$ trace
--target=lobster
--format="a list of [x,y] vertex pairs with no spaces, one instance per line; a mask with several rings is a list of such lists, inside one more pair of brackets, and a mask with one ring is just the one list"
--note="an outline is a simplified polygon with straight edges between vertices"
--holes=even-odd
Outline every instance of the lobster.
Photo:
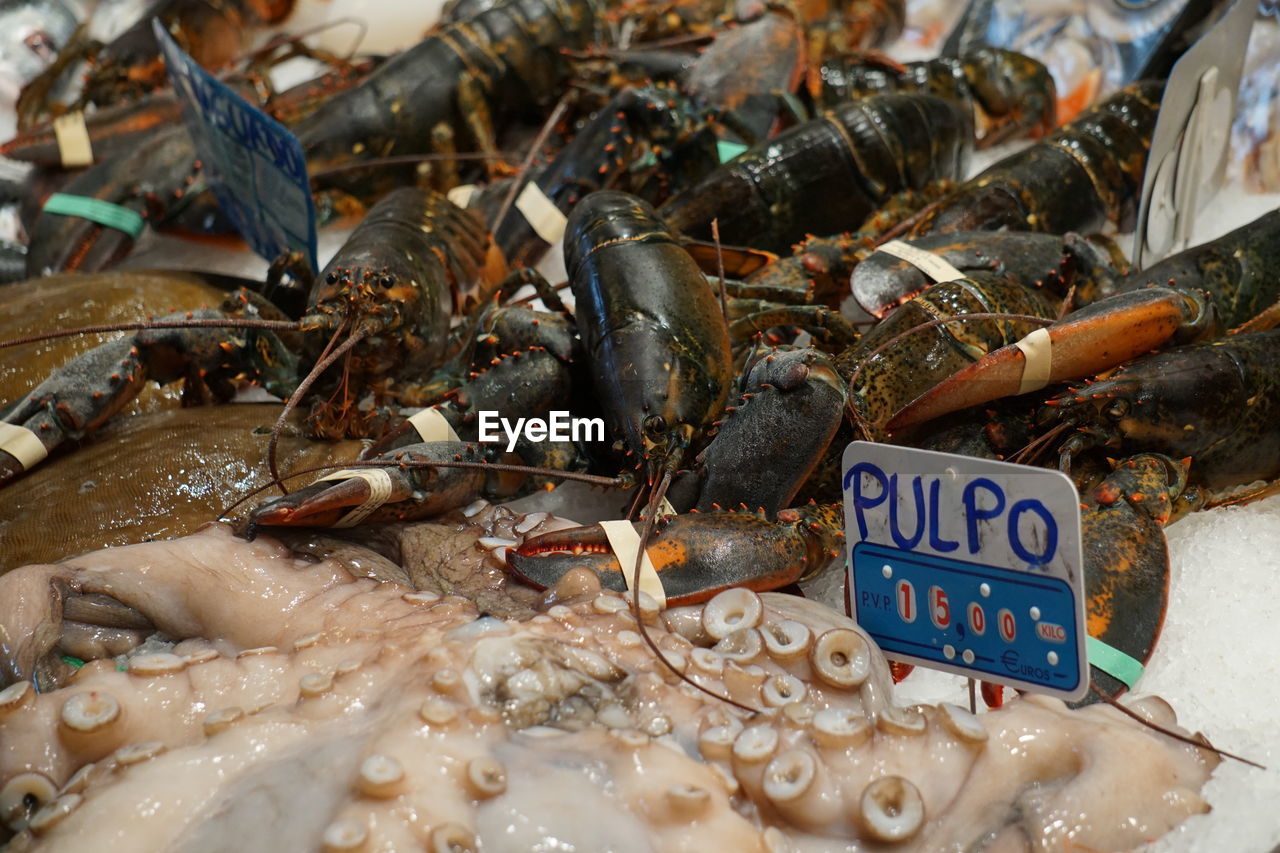
[[[723,409],[730,388],[732,371],[726,321],[704,276],[646,203],[618,191],[600,191],[587,196],[574,210],[567,227],[565,255],[575,299],[582,354],[606,424],[629,452],[643,460],[645,484],[652,486],[671,479],[685,465]],[[471,384],[441,409],[466,440],[467,450],[430,443],[390,449],[381,459],[414,463],[416,454],[442,454],[437,457],[416,457],[416,462],[441,461],[461,453],[481,454],[476,461],[497,459],[487,448],[472,449],[476,424],[461,413],[458,401],[465,400],[467,408],[517,401],[525,412],[551,406],[553,400],[503,399],[514,385],[505,378],[491,384]],[[313,487],[256,509],[253,518],[262,523],[331,523],[366,496],[368,486],[351,479],[346,483]],[[411,471],[391,475],[397,484],[385,513],[390,516],[437,510],[442,501],[458,506],[463,494],[435,496],[431,487],[443,478],[464,479],[473,488],[480,487],[481,473],[440,474]],[[539,382],[532,390],[536,396],[554,385]],[[523,449],[516,461],[532,461]]]
[[[1021,281],[1042,281],[1069,276],[1075,289],[1075,302],[1089,303],[1116,290],[1116,280],[1128,271],[1128,264],[1114,242],[1097,234],[1086,238],[1073,233],[1062,236],[1029,232],[980,231],[925,236],[908,242],[912,247],[937,256],[963,274],[981,271],[1008,274]],[[932,279],[915,264],[887,252],[873,251],[861,259],[853,270],[849,285],[852,295],[862,309],[878,321],[933,284]],[[807,251],[814,251],[814,245],[827,242],[811,241]]]
[[1193,482],[1214,490],[1280,477],[1280,421],[1274,377],[1280,365],[1280,329],[1185,345],[1135,359],[1108,376],[1082,387],[1074,387],[1048,400],[1044,425],[1059,424],[1075,428],[1059,450],[1060,467],[1069,470],[1075,457],[1094,447],[1123,454],[1143,449],[1192,460]]
[[[421,434],[409,420],[389,430],[371,446],[364,459],[372,464],[384,463],[393,488],[367,520],[413,520],[432,516],[481,499],[508,498],[541,482],[496,466],[481,470],[479,463],[501,463],[544,467],[559,472],[580,470],[587,466],[574,445],[557,442],[532,443],[520,438],[512,452],[503,453],[499,447],[481,445],[480,411],[515,411],[541,417],[570,396],[572,386],[571,365],[578,352],[576,339],[565,317],[515,306],[489,311],[481,323],[473,368],[466,381],[449,392],[445,400],[433,407],[457,439],[417,441]],[[329,526],[350,518],[350,513],[368,502],[373,492],[368,479],[328,477],[282,497],[271,499],[255,507],[249,517],[254,526],[308,525]],[[441,462],[472,462],[476,468],[439,467]]]
[[[426,153],[442,130],[450,151],[495,151],[495,138],[518,118],[539,116],[543,107],[560,93],[573,68],[561,49],[582,49],[596,39],[601,24],[596,0],[506,0],[471,17],[447,26],[383,64],[360,85],[327,101],[295,126],[310,169],[315,172],[389,156]],[[398,169],[373,167],[329,173],[322,182],[363,196],[404,182]]]
[[1036,137],[1049,132],[1057,125],[1054,81],[1043,64],[1027,55],[992,47],[977,47],[958,57],[940,57],[899,66],[858,56],[840,55],[822,63],[820,70],[822,84],[817,100],[823,108],[833,108],[848,100],[885,92],[921,92],[935,95],[966,105],[975,118],[975,148],[983,149],[1020,136]]
[[[334,406],[320,406],[314,421],[328,435],[358,434],[377,425],[379,410],[359,407],[350,383],[376,383],[375,397],[398,396],[412,398],[414,387],[392,388],[384,375],[395,370],[428,371],[446,356],[452,305],[466,308],[485,302],[505,274],[505,267],[478,221],[439,195],[406,187],[378,203],[315,281],[301,322],[271,325],[304,333],[330,332],[333,339],[347,333],[344,343],[322,349],[323,340],[312,340],[308,353],[320,364],[349,352]],[[249,332],[239,339],[214,330],[169,328],[146,330],[87,352],[65,366],[3,414],[4,423],[18,424],[35,435],[47,452],[86,435],[121,408],[149,377],[164,382],[185,376],[192,384],[207,385],[215,398],[229,398],[238,377],[250,376],[275,393],[287,395],[306,390],[316,377],[297,380],[299,357],[272,333]],[[255,294],[241,289],[226,300],[223,311],[194,312],[198,318],[235,326],[227,317],[279,316],[279,312]],[[0,453],[0,483],[24,470],[16,456]],[[307,344],[290,340],[295,348]]]
[[283,20],[293,9],[293,0],[248,0],[244,2],[200,0],[157,0],[135,23],[107,44],[74,40],[65,47],[54,64],[28,85],[18,100],[19,128],[26,130],[50,107],[43,102],[44,95],[77,59],[87,54],[92,57],[91,68],[78,99],[71,109],[80,109],[89,104],[104,106],[140,97],[165,82],[164,65],[152,30],[152,20],[157,19],[185,51],[203,67],[216,70],[227,65],[247,51],[258,27]]
[[[196,233],[235,233],[232,224],[225,219],[200,174],[198,155],[184,127],[171,121],[149,137],[147,146],[139,146],[134,135],[153,121],[164,121],[168,96],[158,96],[137,107],[122,107],[103,111],[104,117],[90,119],[98,138],[106,142],[99,153],[106,157],[118,147],[121,152],[74,176],[62,189],[65,193],[98,199],[133,209],[155,227],[174,227],[194,221]],[[124,257],[132,248],[135,237],[124,230],[105,227],[85,219],[41,212],[29,228],[31,235],[26,272],[32,277],[62,270],[97,271]],[[294,124],[334,93],[355,86],[373,66],[369,61],[342,66],[266,99],[264,108],[286,124]],[[10,154],[39,163],[55,155],[56,149],[42,133],[34,131],[11,142]]]
[[[1183,343],[1214,338],[1249,321],[1250,327],[1260,329],[1274,323],[1276,292],[1272,271],[1277,260],[1276,239],[1280,232],[1280,211],[1274,211],[1218,239],[1187,250],[1116,281],[1117,294],[1070,313],[1046,330],[1053,349],[1045,382],[1090,377],[1167,343]],[[1020,391],[1027,357],[1020,348],[1006,347],[989,354],[941,384],[924,393],[894,415],[887,428],[898,429]]]
[[[733,573],[752,588],[776,588],[824,567],[832,556],[842,553],[842,510],[835,502],[788,507],[812,473],[830,465],[834,457],[824,453],[828,446],[844,447],[840,429],[846,404],[871,428],[895,411],[894,395],[909,399],[912,387],[926,386],[982,352],[1019,337],[1028,329],[1024,314],[1048,318],[1058,313],[1050,298],[1061,301],[1070,284],[1064,280],[1042,286],[1048,295],[1008,278],[976,272],[974,279],[938,285],[921,295],[832,362],[815,353],[774,351],[750,365],[748,380],[757,373],[756,386],[729,408],[699,460],[709,471],[676,480],[672,493],[681,507],[695,503],[688,493],[700,493],[696,516],[680,516],[657,529],[651,556],[668,595],[695,596],[700,575],[708,597],[720,588],[720,578]],[[578,547],[594,552],[602,547],[601,533],[568,531],[534,539],[508,552],[508,564],[519,576],[539,586],[550,585],[571,558],[555,554]],[[968,309],[998,316],[908,337],[906,358],[881,356],[878,345],[924,318]],[[781,475],[768,488],[756,488],[746,471],[759,469],[759,457],[763,448],[791,475]],[[749,536],[756,558],[745,565],[726,556],[733,551],[709,544]],[[782,406],[790,419],[799,405],[807,430],[803,438],[786,434],[787,424],[776,412]],[[736,505],[748,497],[760,499],[759,511],[725,512],[721,505]],[[615,571],[612,554],[594,558],[605,571]],[[1000,320],[1000,313],[1019,316]]]
[[[704,176],[719,164],[717,126],[732,126],[738,135],[754,140],[765,135],[777,119],[778,93],[794,90],[802,69],[802,38],[793,17],[772,10],[756,20],[719,33],[710,46],[683,71],[679,85],[660,81],[625,87],[579,128],[573,137],[547,165],[530,170],[529,179],[560,211],[567,214],[582,197],[598,189],[620,189],[658,205],[672,192]],[[502,216],[499,198],[508,195],[508,186],[497,181],[484,192],[480,204],[488,210],[496,238],[513,263],[534,263],[549,246],[523,216]],[[760,59],[752,74],[741,74],[738,58],[746,52]]]
[[[994,164],[979,175],[944,194],[887,227],[851,234],[807,238],[790,257],[765,266],[747,281],[755,287],[796,292],[816,291],[830,305],[838,305],[856,268],[880,243],[905,233],[914,238],[980,230],[1034,231],[1055,234],[1096,232],[1108,221],[1121,227],[1132,227],[1163,83],[1150,82],[1130,86],[1033,145]],[[866,306],[877,317],[894,303],[886,300]],[[832,228],[811,230],[831,235]]]
[[1126,87],[1039,142],[994,164],[925,210],[910,227],[911,236],[975,230],[1031,230],[1057,234],[1098,231],[1109,221],[1123,231],[1133,230],[1149,148],[1164,85],[1162,81],[1146,81]]
[[[646,552],[662,583],[668,606],[705,602],[721,590],[739,586],[760,591],[774,590],[819,572],[843,552],[843,512],[839,504],[815,504],[781,510],[774,521],[755,511],[716,511],[663,517],[656,525]],[[587,566],[598,573],[603,587],[621,592],[628,590],[631,566],[623,566],[612,552],[602,529],[598,525],[543,534],[531,538],[506,552],[508,570],[536,588],[550,588],[572,567]],[[744,552],[753,555],[744,561]]]
[[620,192],[602,191],[587,196],[571,213],[565,238],[565,263],[574,295],[577,324],[607,425],[643,461],[650,484],[682,467],[692,447],[720,413],[730,390],[731,362],[726,321],[704,276],[648,204]]
[[[172,89],[166,88],[152,92],[141,98],[98,109],[84,116],[85,128],[90,140],[94,163],[101,163],[134,150],[158,130],[182,121],[182,102]],[[257,74],[233,75],[222,80],[235,92],[258,106],[269,115],[286,125],[295,123],[312,110],[326,97],[356,84],[377,66],[379,59],[366,58],[339,64],[321,76],[281,92],[264,91],[264,80]],[[52,122],[45,122],[27,129],[0,145],[0,156],[48,167],[61,167],[63,161]]]
[[730,244],[747,245],[769,251],[782,251],[809,232],[830,233],[843,227],[856,227],[897,192],[960,176],[967,166],[971,136],[971,119],[959,105],[928,94],[888,94],[846,103],[815,120],[798,125],[736,157],[663,205],[660,212],[673,231],[709,241],[712,220],[718,221],[720,237]]

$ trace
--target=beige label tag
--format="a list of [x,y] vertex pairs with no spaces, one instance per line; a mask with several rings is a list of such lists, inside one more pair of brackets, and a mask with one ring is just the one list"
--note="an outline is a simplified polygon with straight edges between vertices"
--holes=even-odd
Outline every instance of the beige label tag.
[[331,526],[337,528],[346,528],[355,526],[365,520],[372,512],[386,503],[392,492],[392,483],[389,473],[383,468],[371,467],[367,468],[340,470],[320,478],[316,482],[357,478],[366,481],[370,485],[371,493],[364,503],[354,508]]
[[[631,522],[625,520],[599,521],[613,551],[621,566],[625,584],[630,590],[640,543],[640,537]],[[646,552],[641,563],[639,579],[639,588],[657,601],[660,609],[666,609],[666,596],[658,573]]]
[[409,418],[409,422],[417,432],[423,442],[441,442],[448,441],[457,442],[461,441],[449,422],[438,409],[428,408],[420,411]]
[[567,223],[567,218],[533,181],[527,183],[517,198],[515,205],[541,239],[553,246],[563,237]]
[[1052,350],[1052,341],[1049,331],[1044,327],[1030,333],[1014,345],[1024,354],[1025,362],[1018,395],[1038,390],[1049,384],[1051,372]]
[[48,456],[46,448],[35,433],[25,427],[14,424],[0,423],[0,449],[12,455],[22,466],[25,471],[31,468]]
[[63,166],[70,169],[94,164],[91,143],[82,111],[74,111],[63,115],[54,120],[53,127]]
[[884,252],[912,264],[936,282],[954,281],[965,277],[964,273],[958,270],[943,258],[935,254],[910,245],[900,240],[894,240],[877,247],[877,251]]
[[475,194],[479,191],[479,186],[472,184],[468,184],[455,187],[449,190],[446,194],[448,200],[459,207],[466,208]]

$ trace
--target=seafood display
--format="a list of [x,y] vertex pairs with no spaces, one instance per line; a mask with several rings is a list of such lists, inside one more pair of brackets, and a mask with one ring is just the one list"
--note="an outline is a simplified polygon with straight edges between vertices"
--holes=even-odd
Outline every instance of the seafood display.
[[[0,577],[0,601],[31,603],[0,613],[5,635],[41,638],[3,651],[8,685],[0,694],[0,807],[18,849],[160,849],[172,845],[353,849],[534,850],[550,843],[573,849],[825,849],[839,838],[841,849],[1047,849],[1064,843],[1127,848],[1206,808],[1197,792],[1217,760],[1198,748],[1157,736],[1107,707],[1070,711],[1057,700],[1028,697],[980,717],[953,705],[903,707],[893,703],[885,658],[853,623],[824,607],[790,596],[730,590],[701,607],[658,611],[642,602],[651,635],[690,680],[763,707],[748,715],[689,688],[656,663],[642,642],[623,597],[604,592],[588,570],[567,575],[533,618],[518,622],[487,616],[461,597],[351,577],[339,564],[302,562],[268,537],[249,544],[214,526],[190,538],[92,553],[54,566],[31,567]],[[59,641],[88,653],[71,634],[127,635],[126,622],[160,629],[171,642],[134,649],[120,669],[109,656],[88,661],[64,684],[42,662]],[[1136,706],[1146,717],[1174,724],[1171,708],[1153,698]],[[102,826],[134,815],[137,831],[115,836]]]
[[[333,34],[299,29],[303,2],[161,3],[103,36],[94,10],[71,9],[21,59],[16,135],[0,142],[0,202],[20,225],[0,261],[0,850],[294,848],[327,850],[1126,850],[1215,821],[1218,779],[1273,753],[1235,755],[1231,735],[1142,689],[1172,653],[1163,638],[1190,580],[1165,530],[1275,495],[1280,478],[1275,376],[1280,367],[1280,199],[1216,219],[1188,249],[1137,268],[1125,257],[1164,124],[1187,85],[1168,70],[1228,3],[1096,1],[1075,21],[1063,3],[972,2],[945,27],[926,4],[879,0],[751,6],[645,0],[460,0],[388,55],[333,50]],[[1054,469],[1080,533],[1088,672],[1071,704],[970,679],[967,695],[917,693],[930,676],[887,658],[854,620],[851,537],[868,538],[861,508],[845,527],[843,449],[857,439]],[[244,111],[214,146],[181,103],[200,87],[170,91],[150,19],[277,126]],[[899,550],[938,541],[938,491],[896,485],[880,495]],[[323,253],[266,249],[261,234],[310,195]],[[257,210],[222,211],[221,181],[252,168]],[[1084,82],[1054,64],[1083,45],[1091,59]],[[1256,135],[1244,169],[1264,174],[1269,142]],[[212,256],[220,273],[123,269],[204,264]],[[277,148],[290,130],[306,163]],[[265,257],[245,261],[236,228]],[[914,540],[899,528],[915,497]]]

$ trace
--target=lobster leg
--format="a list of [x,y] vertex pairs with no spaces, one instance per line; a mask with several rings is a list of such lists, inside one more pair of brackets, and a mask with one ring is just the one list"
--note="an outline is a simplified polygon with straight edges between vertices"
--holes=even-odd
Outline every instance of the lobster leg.
[[737,348],[749,342],[758,334],[764,334],[780,326],[797,326],[809,333],[829,351],[839,352],[854,344],[860,336],[856,327],[839,313],[823,305],[792,306],[767,304],[751,306],[759,309],[733,319],[729,327],[730,340]]
[[457,96],[462,115],[469,131],[477,143],[476,147],[479,152],[490,156],[485,160],[488,173],[491,178],[505,174],[506,170],[496,154],[497,149],[496,134],[483,83],[472,72],[464,72],[459,79]]
[[[1212,305],[1197,292],[1160,286],[1118,294],[1073,312],[1047,328],[1051,351],[1047,373],[1038,387],[1051,382],[1091,376],[1129,360],[1174,339],[1198,338],[1217,326]],[[1036,389],[1022,387],[1028,359],[1022,341],[994,350],[917,397],[888,420],[887,430],[897,430],[975,405]]]
[[[670,516],[661,520],[646,551],[661,580],[669,606],[705,602],[724,589],[741,586],[760,591],[780,588],[818,571],[843,552],[842,511],[838,505],[813,505],[781,511],[775,522],[752,512],[720,512]],[[520,579],[538,588],[550,587],[572,568],[583,566],[597,571],[605,588],[626,592],[624,569],[610,549],[603,530],[597,525],[535,536],[507,552],[508,569]],[[753,559],[741,558],[749,552]]]

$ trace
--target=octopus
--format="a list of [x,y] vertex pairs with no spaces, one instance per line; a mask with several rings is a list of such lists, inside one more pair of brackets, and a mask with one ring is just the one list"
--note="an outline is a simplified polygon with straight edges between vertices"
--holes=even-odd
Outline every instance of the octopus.
[[[214,523],[186,538],[101,550],[54,564],[25,566],[0,578],[0,840],[10,850],[620,851],[970,851],[1127,850],[1208,809],[1199,792],[1218,761],[1211,752],[1143,727],[1107,705],[1072,710],[1056,699],[1028,695],[981,716],[949,704],[904,706],[895,703],[886,659],[857,625],[821,604],[781,594],[728,590],[704,605],[661,610],[646,594],[631,598],[602,590],[594,572],[575,568],[546,593],[500,616],[465,597],[350,572],[341,556],[302,555],[267,535],[247,542]],[[1130,702],[1139,716],[1176,730],[1175,713],[1162,699],[1147,697]],[[81,660],[54,666],[71,625],[81,632]]]

